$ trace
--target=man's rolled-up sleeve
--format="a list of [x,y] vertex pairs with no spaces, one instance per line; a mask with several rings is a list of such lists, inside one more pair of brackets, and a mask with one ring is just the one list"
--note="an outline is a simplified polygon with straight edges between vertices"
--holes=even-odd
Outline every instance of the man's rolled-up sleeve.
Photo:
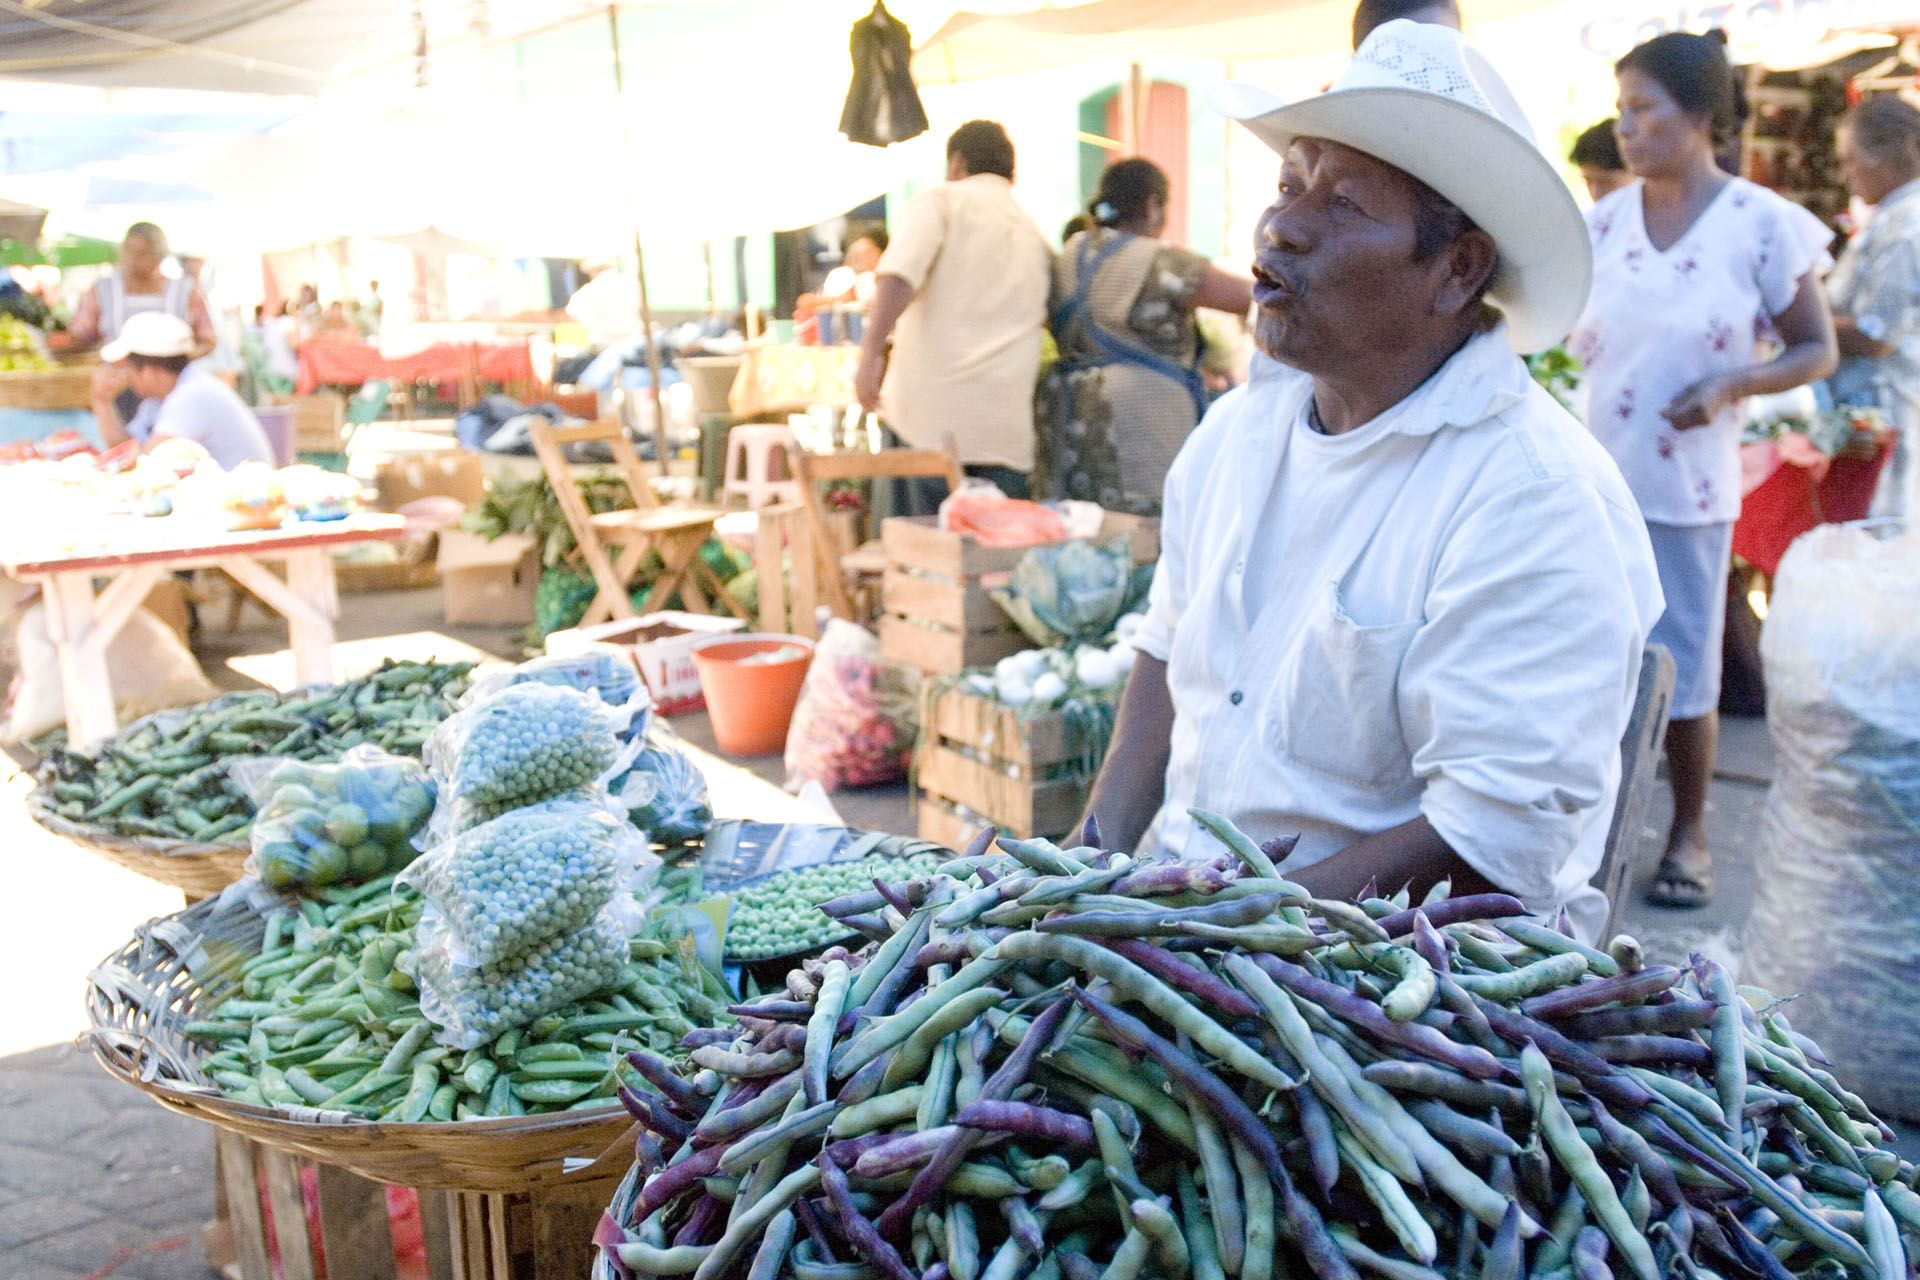
[[875,269],[877,275],[892,275],[904,280],[916,294],[924,286],[946,238],[949,203],[943,188],[934,188],[909,201],[897,226],[891,230],[888,245]]
[[1593,488],[1577,480],[1549,477],[1503,493],[1465,513],[1443,539],[1423,622],[1407,652],[1400,680],[1399,707],[1415,774],[1423,784],[1421,812],[1461,858],[1492,882],[1538,908],[1553,904],[1557,879],[1589,822],[1611,819],[1598,809],[1609,797],[1647,628],[1643,566],[1634,562],[1635,548],[1621,545],[1629,524]]

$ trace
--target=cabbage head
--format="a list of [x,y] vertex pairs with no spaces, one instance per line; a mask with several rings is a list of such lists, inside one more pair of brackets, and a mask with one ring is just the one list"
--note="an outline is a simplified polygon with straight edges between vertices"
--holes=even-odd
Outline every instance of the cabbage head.
[[1143,597],[1151,580],[1151,566],[1134,569],[1129,538],[1121,536],[1102,542],[1075,540],[1037,546],[1023,555],[1005,586],[992,589],[991,596],[1033,642],[1046,647],[1097,642],[1112,632],[1115,621]]

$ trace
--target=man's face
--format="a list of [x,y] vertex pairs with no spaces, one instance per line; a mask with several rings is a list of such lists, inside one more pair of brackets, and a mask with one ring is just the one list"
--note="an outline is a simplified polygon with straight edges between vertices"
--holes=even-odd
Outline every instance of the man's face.
[[1580,173],[1592,200],[1597,202],[1606,196],[1634,181],[1633,175],[1627,171],[1584,165],[1580,167]]
[[1843,127],[1837,132],[1836,149],[1840,176],[1851,194],[1870,205],[1878,205],[1887,195],[1903,184],[1908,175],[1900,165],[1886,160],[1860,147],[1851,128]]
[[848,246],[844,258],[844,264],[856,273],[871,271],[877,266],[881,256],[881,251],[872,240],[863,236],[855,240]]
[[1410,319],[1432,314],[1432,304],[1444,271],[1444,254],[1425,264],[1414,262],[1416,196],[1410,179],[1399,170],[1346,146],[1318,139],[1298,139],[1284,156],[1277,197],[1257,225],[1254,267],[1255,341],[1263,353],[1314,375],[1362,367],[1376,360],[1378,352],[1404,345]]
[[172,389],[174,377],[161,367],[133,362],[130,366],[128,386],[143,399],[164,398]]

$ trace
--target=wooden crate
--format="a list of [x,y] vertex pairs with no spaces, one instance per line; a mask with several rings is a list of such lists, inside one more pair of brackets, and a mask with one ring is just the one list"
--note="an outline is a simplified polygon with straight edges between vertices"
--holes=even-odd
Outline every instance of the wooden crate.
[[[320,1273],[321,1255],[327,1276],[364,1280],[392,1280],[398,1270],[384,1185],[340,1168],[308,1161],[220,1129],[216,1134],[220,1216],[205,1232],[209,1262],[235,1280],[311,1280]],[[588,1274],[596,1254],[591,1240],[601,1215],[620,1182],[622,1171],[602,1172],[606,1160],[573,1180],[524,1193],[417,1190],[429,1280],[574,1280]],[[306,1164],[315,1168],[317,1223],[310,1216],[300,1181]]]
[[299,453],[334,453],[344,449],[344,424],[345,400],[337,394],[327,390],[310,395],[295,397],[292,403],[295,411],[294,426],[295,451]]
[[[879,630],[884,656],[930,674],[954,674],[972,667],[989,665],[1033,645],[992,599],[988,590],[996,576],[1010,573],[1030,547],[998,548],[984,546],[967,535],[942,531],[934,518],[896,517],[882,522],[881,539],[888,563],[882,587],[883,616]],[[1136,565],[1158,559],[1157,523],[1143,517],[1107,512],[1099,537],[1129,536]]]
[[[934,700],[925,725],[917,769],[920,794],[920,836],[955,847],[976,832],[984,819],[1019,837],[1058,837],[1073,831],[1085,804],[1093,779],[1081,776],[1047,776],[1057,766],[1074,760],[1079,751],[1063,715],[1057,712],[1038,713],[1023,719],[1003,704],[958,690],[947,690]],[[956,806],[972,811],[979,819],[967,819],[953,812]]]

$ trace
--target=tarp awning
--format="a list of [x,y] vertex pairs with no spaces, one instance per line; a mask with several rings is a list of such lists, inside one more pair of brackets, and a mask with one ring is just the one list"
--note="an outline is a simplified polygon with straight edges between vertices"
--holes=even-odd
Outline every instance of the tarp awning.
[[[957,13],[915,51],[911,67],[920,85],[958,82],[1088,63],[1124,64],[1165,59],[1246,60],[1285,57],[1347,49],[1351,42],[1352,0],[1098,0],[1082,5],[1012,14]],[[1473,0],[1469,7],[1473,23],[1492,21],[1537,7],[1541,0]]]
[[[334,67],[364,47],[369,37],[370,7],[365,0],[47,0],[37,4],[19,0],[0,0],[0,76],[106,87],[154,87],[312,96],[326,84]],[[373,21],[390,22],[391,6],[373,6]]]

